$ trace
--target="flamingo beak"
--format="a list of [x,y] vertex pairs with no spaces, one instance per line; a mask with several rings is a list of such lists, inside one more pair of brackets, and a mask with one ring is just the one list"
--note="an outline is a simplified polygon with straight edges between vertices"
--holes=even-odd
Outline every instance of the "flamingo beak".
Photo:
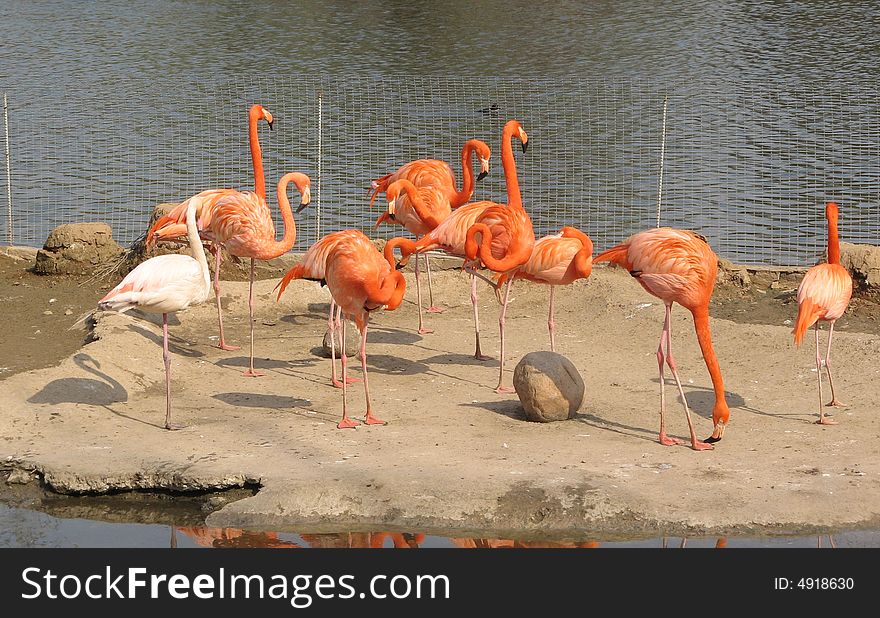
[[396,198],[393,198],[388,201],[388,207],[387,212],[391,219],[392,220],[396,220],[395,217],[395,204]]
[[270,130],[274,130],[273,129],[274,120],[270,121],[267,121],[268,126]]
[[309,205],[311,197],[310,196],[310,188],[311,187],[307,186],[302,190],[302,194],[300,206],[297,208],[296,213],[298,213],[305,209],[305,207]]
[[526,152],[528,148],[528,141],[523,141],[521,144],[521,148],[523,153],[527,153]]
[[481,158],[481,171],[477,177],[477,181],[481,180],[487,176],[489,172],[489,160]]

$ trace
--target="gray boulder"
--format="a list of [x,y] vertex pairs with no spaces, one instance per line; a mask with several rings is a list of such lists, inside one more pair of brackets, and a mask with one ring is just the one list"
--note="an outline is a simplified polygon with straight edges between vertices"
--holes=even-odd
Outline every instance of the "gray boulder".
[[[346,355],[352,357],[356,357],[359,352],[360,340],[360,334],[356,326],[349,322],[346,326]],[[331,358],[331,347],[330,332],[328,328],[324,335],[322,345],[322,353],[325,358]],[[336,349],[336,357],[340,358],[340,352],[338,342],[339,335],[337,332]]]
[[571,419],[582,404],[585,388],[583,380],[572,362],[561,354],[545,351],[529,353],[523,357],[514,370],[513,384],[528,420],[538,422],[547,422]]

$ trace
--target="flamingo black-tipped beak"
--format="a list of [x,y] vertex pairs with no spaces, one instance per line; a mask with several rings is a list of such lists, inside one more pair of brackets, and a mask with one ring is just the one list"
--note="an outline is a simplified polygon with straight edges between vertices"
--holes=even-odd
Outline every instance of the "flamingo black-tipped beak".
[[273,129],[274,120],[272,121],[268,121],[267,123],[270,130],[274,130]]
[[479,181],[485,178],[488,174],[488,172],[484,171],[482,171],[478,174],[477,179]]
[[303,202],[305,203],[301,203],[295,212],[298,214],[299,213],[305,209],[309,204],[309,202]]
[[710,435],[709,437],[704,440],[705,443],[709,443],[710,444],[714,443],[719,442],[721,441],[721,437],[717,437],[717,438]]
[[528,141],[521,143],[522,152],[524,153],[527,151],[528,147]]
[[397,262],[395,266],[395,269],[397,270],[401,270],[406,267],[405,266],[402,262]]

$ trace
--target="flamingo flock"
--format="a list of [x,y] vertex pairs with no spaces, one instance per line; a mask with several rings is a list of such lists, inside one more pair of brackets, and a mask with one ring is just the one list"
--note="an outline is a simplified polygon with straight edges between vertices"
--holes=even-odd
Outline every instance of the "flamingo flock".
[[[335,231],[318,240],[276,285],[278,299],[295,280],[317,281],[329,289],[331,296],[328,322],[331,344],[331,385],[342,390],[342,414],[338,429],[356,428],[360,423],[349,414],[347,387],[357,380],[347,377],[346,323],[352,319],[360,332],[359,354],[366,403],[363,424],[385,425],[373,412],[367,371],[366,344],[371,312],[399,308],[407,288],[401,270],[414,255],[419,335],[431,334],[424,321],[419,258],[424,254],[429,290],[428,314],[443,312],[434,302],[427,251],[437,251],[463,258],[462,270],[470,276],[475,338],[474,359],[486,361],[481,345],[476,279],[488,282],[499,301],[500,366],[496,393],[513,392],[504,382],[506,315],[513,281],[520,279],[549,286],[548,328],[551,352],[556,350],[554,310],[555,287],[590,277],[594,263],[607,262],[622,267],[651,295],[663,301],[666,310],[657,351],[660,389],[659,443],[668,447],[682,442],[666,434],[666,367],[671,373],[683,405],[693,450],[710,450],[722,438],[730,417],[719,361],[713,348],[708,307],[715,285],[718,259],[705,238],[692,231],[660,227],[643,231],[593,257],[593,243],[585,233],[571,226],[536,240],[532,222],[522,200],[513,145],[516,139],[526,154],[530,139],[519,121],[510,119],[502,128],[501,157],[507,195],[507,202],[471,201],[476,182],[488,175],[491,150],[477,138],[465,142],[461,151],[462,183],[458,190],[453,170],[446,162],[429,158],[412,161],[371,182],[370,205],[384,192],[387,203],[375,226],[388,222],[403,226],[417,238],[394,237],[387,242],[382,253],[366,235],[354,229]],[[310,203],[310,180],[300,172],[284,173],[276,187],[284,230],[278,241],[268,204],[258,129],[261,120],[273,129],[273,115],[258,104],[249,109],[248,135],[255,177],[255,190],[207,189],[185,200],[150,227],[146,242],[187,240],[192,255],[164,255],[144,261],[98,302],[99,309],[122,312],[135,308],[163,314],[163,357],[166,379],[166,429],[175,429],[172,419],[168,314],[205,301],[213,290],[218,312],[219,348],[234,350],[225,340],[219,276],[223,248],[234,258],[250,258],[248,302],[250,335],[248,378],[264,375],[254,368],[254,261],[273,259],[289,251],[296,242],[296,225],[287,190],[292,182],[301,195],[298,213]],[[799,311],[793,333],[798,346],[809,328],[815,324],[820,425],[835,423],[824,410],[821,369],[824,364],[831,392],[830,406],[842,406],[835,394],[829,362],[834,325],[847,308],[852,292],[852,278],[840,263],[837,204],[829,203],[825,209],[828,223],[828,261],[808,270],[797,293]],[[691,312],[698,342],[714,387],[713,431],[705,440],[698,439],[672,350],[671,315],[675,302]],[[831,323],[824,362],[819,353],[819,324],[822,320]],[[202,242],[209,243],[214,259],[213,283]],[[341,381],[336,373],[336,345],[341,361]],[[480,173],[474,177],[474,154],[479,159]]]

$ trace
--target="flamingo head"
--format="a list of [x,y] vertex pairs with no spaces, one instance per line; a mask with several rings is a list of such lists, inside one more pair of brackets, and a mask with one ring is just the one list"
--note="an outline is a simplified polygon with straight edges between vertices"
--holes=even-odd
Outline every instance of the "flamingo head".
[[481,170],[476,180],[481,180],[487,176],[489,172],[489,163],[491,155],[491,149],[483,142],[478,141],[476,149],[481,165]]
[[402,194],[400,193],[416,189],[408,180],[397,180],[389,185],[386,191],[386,197],[388,201],[387,213],[391,220],[395,220],[396,208],[395,206],[397,198]]
[[261,105],[255,104],[250,109],[250,116],[258,121],[261,120],[265,120],[271,131],[273,128],[274,118],[269,110]]

